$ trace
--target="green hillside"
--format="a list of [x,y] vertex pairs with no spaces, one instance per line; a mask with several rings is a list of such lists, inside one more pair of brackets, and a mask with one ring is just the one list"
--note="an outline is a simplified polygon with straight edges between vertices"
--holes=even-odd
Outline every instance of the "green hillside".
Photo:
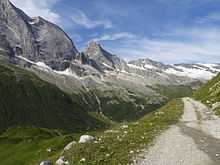
[[72,97],[63,92],[55,86],[43,81],[33,74],[32,73],[14,66],[10,64],[0,63],[0,129],[0,133],[10,127],[17,126],[33,126],[54,129],[61,129],[68,132],[76,132],[95,128],[103,126],[103,124],[94,118],[89,115],[84,109],[86,109],[85,105],[80,105],[79,103],[75,103]]
[[[23,128],[19,127],[15,127],[15,128],[8,129],[6,132],[1,135],[0,136],[0,157],[1,161],[0,164],[3,165],[29,165],[40,164],[37,162],[39,162],[46,159],[47,160],[53,160],[57,159],[57,158],[64,147],[67,144],[71,141],[72,141],[72,137],[68,135],[62,135],[62,133],[56,130],[51,130],[39,128],[29,127]],[[51,148],[53,152],[47,152],[47,148]]]
[[[220,74],[218,75],[203,86],[197,91],[194,94],[194,98],[200,100],[204,103],[210,106],[211,107],[213,107],[213,104],[215,104],[219,102],[220,102]],[[214,109],[216,110],[216,113],[220,115],[220,107],[216,106]]]

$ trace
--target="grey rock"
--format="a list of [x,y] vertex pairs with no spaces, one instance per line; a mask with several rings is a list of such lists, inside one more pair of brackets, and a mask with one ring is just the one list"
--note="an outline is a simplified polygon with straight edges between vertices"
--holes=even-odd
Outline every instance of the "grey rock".
[[54,69],[59,70],[63,70],[68,67],[70,62],[74,57],[76,55],[77,51],[72,41],[65,33],[62,29],[55,25],[39,17],[33,18],[28,17],[24,12],[17,8],[7,0],[0,0],[0,38],[2,42],[0,44],[0,50],[2,51],[11,58],[15,56],[22,56],[32,61],[36,62],[40,61],[45,63]]
[[[154,70],[161,69],[167,69],[172,66],[164,64],[163,63],[151,60],[152,59],[144,58],[146,59],[141,59],[129,61],[128,63],[131,64],[141,67]],[[152,66],[152,68],[148,68],[147,65],[150,66]]]
[[43,161],[39,164],[42,165],[52,165],[54,164],[50,161]]
[[32,60],[35,61],[42,61],[46,63],[47,65],[52,67],[52,69],[61,70],[62,70],[66,69],[71,61],[78,52],[75,47],[72,41],[64,31],[56,25],[52,23],[47,21],[40,17],[36,17],[30,21],[35,22],[31,24],[36,39],[35,42],[37,49],[37,56]]

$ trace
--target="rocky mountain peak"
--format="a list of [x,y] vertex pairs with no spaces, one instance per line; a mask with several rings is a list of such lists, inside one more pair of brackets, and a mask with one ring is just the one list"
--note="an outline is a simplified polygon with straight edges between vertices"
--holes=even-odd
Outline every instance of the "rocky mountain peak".
[[88,49],[91,48],[96,49],[100,49],[101,47],[101,46],[98,42],[92,41],[91,42],[90,41],[88,45]]
[[75,56],[78,52],[73,43],[70,37],[58,26],[40,17],[31,18],[28,16],[21,10],[17,8],[11,3],[7,0],[0,0],[0,38],[1,42],[0,45],[0,49],[4,51],[10,58],[18,56],[21,56],[31,61],[36,62],[42,62],[56,70],[64,70],[69,67],[70,62]]
[[100,70],[104,71],[105,70],[125,70],[125,69],[127,66],[126,62],[115,55],[112,54],[103,48],[99,43],[93,41],[91,42],[90,42],[85,52],[85,53],[91,60],[99,69]]
[[90,41],[92,42],[89,42],[88,46],[85,52],[86,54],[92,58],[98,58],[99,56],[103,56],[104,54],[103,55],[103,50],[100,44],[94,41]]

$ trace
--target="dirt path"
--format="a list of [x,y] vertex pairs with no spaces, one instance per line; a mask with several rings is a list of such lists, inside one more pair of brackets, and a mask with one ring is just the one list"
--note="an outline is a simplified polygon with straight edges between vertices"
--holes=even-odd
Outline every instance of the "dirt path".
[[188,98],[184,98],[184,113],[181,120],[178,124],[173,126],[165,132],[155,140],[155,144],[137,158],[135,165],[220,165],[220,118],[214,115],[213,112],[204,105],[192,99]]

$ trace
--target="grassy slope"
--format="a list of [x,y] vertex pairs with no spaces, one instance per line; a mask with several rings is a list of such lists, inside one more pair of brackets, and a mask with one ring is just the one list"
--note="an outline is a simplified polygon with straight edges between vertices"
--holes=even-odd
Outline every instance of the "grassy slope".
[[75,101],[68,95],[60,90],[55,86],[50,84],[43,81],[33,74],[27,71],[13,66],[9,64],[0,63],[0,128],[0,132],[1,132],[12,126],[32,126],[49,128],[54,129],[61,129],[69,132],[73,132],[85,130],[90,129],[97,127],[102,126],[102,123],[90,116],[88,114],[84,109],[86,109],[85,105],[81,105],[73,102]]
[[[82,97],[86,100],[89,105],[87,109],[87,111],[91,112],[95,112],[99,111],[107,118],[115,122],[133,121],[139,119],[148,113],[154,110],[155,110],[163,105],[168,101],[163,98],[165,97],[158,96],[154,96],[148,97],[136,94],[129,91],[125,89],[115,90],[117,89],[102,91],[98,89],[90,89],[90,91],[86,93],[83,93]],[[79,103],[83,100],[78,100]]]
[[[214,78],[208,82],[208,83],[203,86],[197,91],[194,94],[194,98],[200,100],[204,103],[210,105],[208,106],[213,106],[211,105],[217,102],[220,102],[220,74]],[[216,113],[220,115],[220,108],[218,108],[217,110],[216,108]]]
[[[169,103],[165,106],[158,110],[150,113],[137,122],[129,123],[127,129],[122,129],[122,124],[117,124],[111,129],[117,132],[115,133],[106,133],[93,131],[86,133],[93,135],[97,138],[101,138],[98,144],[92,143],[81,145],[76,145],[73,150],[64,154],[75,164],[84,164],[79,161],[83,158],[87,158],[85,164],[90,165],[105,164],[118,165],[119,163],[126,164],[137,154],[140,149],[150,144],[154,138],[170,125],[176,123],[181,115],[183,105],[181,101],[177,100]],[[0,153],[1,165],[33,165],[38,164],[43,160],[50,160],[55,161],[59,156],[66,144],[73,140],[78,141],[80,134],[65,135],[61,132],[57,130],[53,130],[31,127],[21,128],[23,127],[17,127],[15,128],[10,128],[0,136]],[[53,153],[48,153],[45,149],[50,148],[54,149]],[[130,155],[130,151],[134,151],[134,153]]]
[[[45,129],[35,128],[22,128],[16,127],[18,128],[12,128],[0,136],[0,157],[1,161],[0,164],[3,165],[22,165],[39,164],[40,160],[51,159],[56,159],[58,156],[60,152],[66,144],[72,140],[72,136],[66,136],[62,135],[62,133],[58,131]],[[50,148],[51,146],[54,151],[52,153],[48,153],[45,149]]]
[[190,86],[180,85],[174,85],[166,86],[158,85],[158,86],[155,90],[162,95],[167,97],[169,99],[180,98],[188,96],[192,96],[193,92],[193,90]]
[[[150,98],[141,96],[131,95],[130,95],[128,99],[124,99],[120,96],[120,92],[118,95],[117,93],[112,96],[100,95],[99,96],[101,102],[101,106],[103,114],[108,117],[112,120],[118,122],[124,122],[124,121],[128,122],[133,121],[139,119],[148,113],[149,113],[154,110],[155,110],[165,104],[165,100],[158,98],[160,97]],[[157,100],[155,101],[155,103],[153,99]]]
[[[175,100],[170,102],[165,106],[154,112],[148,114],[137,122],[128,124],[128,128],[124,129],[118,125],[112,129],[113,132],[107,133],[93,134],[98,140],[100,137],[100,141],[98,143],[78,144],[69,152],[66,153],[66,155],[73,165],[78,165],[84,164],[89,165],[107,165],[105,164],[113,165],[126,164],[131,163],[132,158],[136,155],[141,148],[146,147],[151,143],[156,136],[166,129],[171,125],[177,123],[179,118],[182,114],[183,104],[181,100]],[[83,157],[87,160],[84,163],[80,162]]]

